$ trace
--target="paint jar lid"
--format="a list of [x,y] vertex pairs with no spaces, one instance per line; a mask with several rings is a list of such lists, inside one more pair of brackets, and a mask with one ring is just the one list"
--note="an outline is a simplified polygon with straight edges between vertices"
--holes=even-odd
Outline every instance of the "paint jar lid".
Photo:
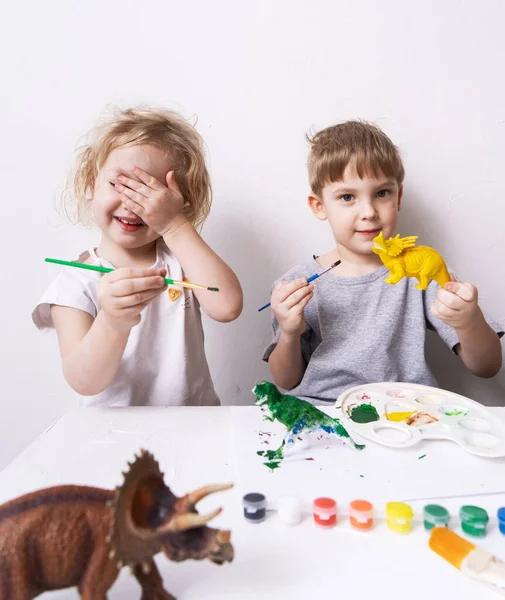
[[249,493],[243,496],[243,503],[244,507],[258,509],[265,508],[266,504],[266,498],[263,494],[259,493]]
[[290,513],[297,512],[301,511],[302,505],[301,500],[295,496],[287,495],[279,497],[277,503],[277,507],[279,511],[285,511]]
[[505,507],[502,507],[498,509],[497,514],[498,520],[501,521],[505,522]]
[[365,500],[355,500],[350,503],[350,509],[353,510],[361,512],[366,512],[372,510],[373,510],[373,504]]
[[373,518],[373,506],[370,502],[363,500],[353,500],[349,506],[349,510],[350,516],[358,521],[366,523],[369,519]]
[[460,512],[460,519],[466,523],[471,523],[475,524],[480,523],[486,523],[490,520],[488,514],[486,510],[476,506],[467,505],[461,507]]
[[386,513],[387,517],[391,518],[406,519],[411,519],[414,513],[411,506],[405,503],[399,502],[390,502],[386,504]]
[[441,524],[445,524],[449,522],[450,516],[448,510],[443,507],[435,504],[425,505],[423,513],[425,520],[434,525]]
[[315,499],[313,503],[313,510],[319,514],[327,514],[332,515],[336,514],[336,509],[337,505],[335,500],[331,498],[325,497],[320,497]]

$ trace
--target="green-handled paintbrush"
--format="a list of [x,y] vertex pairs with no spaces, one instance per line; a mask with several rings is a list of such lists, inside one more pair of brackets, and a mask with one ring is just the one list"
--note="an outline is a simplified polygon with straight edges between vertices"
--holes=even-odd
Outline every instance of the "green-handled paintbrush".
[[[69,261],[57,260],[59,259],[46,258],[45,261],[51,263],[94,271],[104,273],[108,273],[114,271],[114,269],[93,265]],[[208,290],[209,291],[218,292],[220,288],[214,287],[210,287],[198,284],[165,278],[165,283],[169,285],[179,286],[185,288]]]

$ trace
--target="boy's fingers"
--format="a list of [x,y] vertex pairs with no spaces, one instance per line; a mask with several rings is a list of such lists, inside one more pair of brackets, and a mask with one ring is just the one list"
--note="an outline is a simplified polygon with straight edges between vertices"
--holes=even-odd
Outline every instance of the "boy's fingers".
[[448,308],[454,310],[461,310],[461,301],[459,297],[451,291],[444,288],[442,288],[437,291],[436,297],[440,304],[442,304]]
[[302,288],[297,290],[290,295],[282,304],[284,309],[290,310],[292,308],[298,305],[300,301],[308,295],[313,295],[313,290],[312,286],[305,286]]
[[294,292],[302,288],[307,286],[307,282],[306,278],[299,279],[287,282],[281,282],[277,285],[275,290],[277,293],[277,299],[279,303],[283,302]]
[[435,300],[431,306],[431,311],[434,316],[440,319],[447,318],[453,313],[453,309],[451,309],[444,304],[438,300]]
[[467,302],[471,302],[475,300],[477,296],[477,290],[475,286],[471,284],[463,282],[457,281],[452,281],[447,283],[443,290],[457,296],[463,300]]

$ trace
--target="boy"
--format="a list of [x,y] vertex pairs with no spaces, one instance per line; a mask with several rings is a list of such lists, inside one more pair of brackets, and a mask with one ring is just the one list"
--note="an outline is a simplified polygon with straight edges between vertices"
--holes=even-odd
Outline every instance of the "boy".
[[[333,402],[347,388],[367,382],[399,381],[438,386],[426,362],[424,348],[427,328],[434,329],[461,358],[468,369],[479,377],[492,377],[499,371],[502,361],[500,338],[504,332],[497,324],[485,318],[477,302],[477,289],[469,283],[451,281],[442,289],[433,280],[426,291],[416,290],[417,279],[404,278],[394,286],[383,282],[389,273],[373,250],[373,240],[381,231],[387,240],[395,233],[403,192],[404,169],[398,150],[380,129],[369,123],[351,121],[322,130],[312,138],[308,166],[311,191],[308,202],[314,216],[329,223],[337,246],[326,254],[301,263],[289,270],[275,286],[271,298],[274,338],[263,354],[275,383],[292,394],[317,404]],[[338,259],[342,263],[312,285],[307,285],[307,277],[328,267]]]

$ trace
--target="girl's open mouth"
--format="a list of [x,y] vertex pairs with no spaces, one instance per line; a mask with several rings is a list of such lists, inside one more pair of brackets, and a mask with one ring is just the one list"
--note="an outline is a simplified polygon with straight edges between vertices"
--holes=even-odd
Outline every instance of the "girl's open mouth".
[[145,224],[141,220],[135,221],[118,217],[113,217],[117,222],[123,231],[130,232],[135,232]]

